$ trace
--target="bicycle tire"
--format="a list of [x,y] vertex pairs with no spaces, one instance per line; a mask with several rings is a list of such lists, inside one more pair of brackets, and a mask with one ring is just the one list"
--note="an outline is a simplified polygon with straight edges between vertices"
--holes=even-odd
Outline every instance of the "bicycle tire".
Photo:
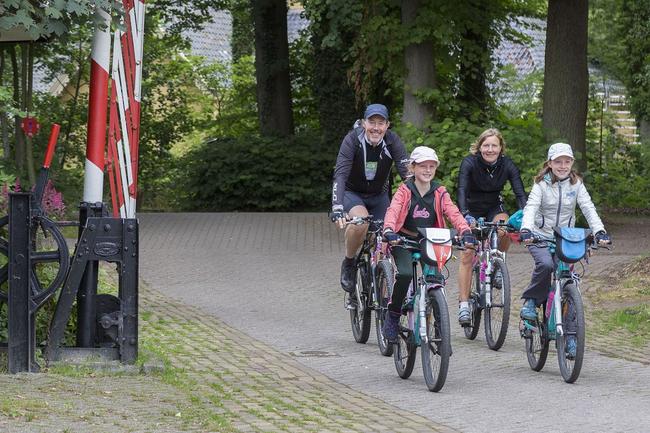
[[352,296],[357,296],[361,303],[357,300],[355,303],[355,308],[350,309],[350,319],[353,336],[356,342],[364,345],[368,340],[370,334],[371,318],[371,311],[369,307],[368,296],[370,292],[369,281],[370,276],[366,270],[364,261],[359,261],[357,269],[357,275],[355,287],[355,292]]
[[[500,349],[505,341],[507,333],[510,313],[511,295],[509,272],[505,263],[502,259],[497,257],[493,259],[491,280],[492,284],[491,306],[484,311],[484,321],[486,341],[489,348],[496,351]],[[501,272],[501,288],[494,284],[498,272]]]
[[406,316],[402,315],[400,319],[400,330],[398,334],[398,339],[393,348],[393,357],[396,370],[400,378],[405,379],[409,378],[414,368],[417,347],[414,342],[412,332],[406,325],[405,321],[407,321]]
[[544,366],[547,359],[549,347],[549,341],[548,336],[545,330],[545,323],[540,320],[540,313],[542,319],[545,313],[543,308],[538,308],[538,319],[536,320],[534,329],[526,331],[528,335],[525,335],[525,345],[528,362],[532,370],[540,372]]
[[471,320],[470,325],[463,327],[465,337],[470,340],[474,340],[476,338],[480,328],[481,315],[480,294],[480,269],[478,265],[473,268],[472,273],[471,280],[470,297],[469,301],[471,313]]
[[437,392],[441,390],[445,383],[449,365],[449,359],[451,355],[451,338],[449,314],[446,300],[442,289],[430,289],[428,293],[425,315],[426,319],[427,335],[428,342],[421,345],[421,353],[423,373],[428,389],[433,392]]
[[[584,309],[581,296],[578,288],[574,282],[570,281],[564,286],[562,298],[562,320],[564,331],[564,335],[558,335],[556,341],[559,366],[563,379],[568,383],[573,383],[578,379],[581,369],[583,361],[585,344],[585,332]],[[575,335],[576,339],[576,354],[574,360],[568,357],[565,349],[566,345],[566,338],[570,335]],[[576,327],[575,332],[568,333],[566,324],[571,320],[575,320]],[[572,311],[576,315],[573,317]]]
[[383,327],[385,316],[387,312],[388,303],[390,299],[394,282],[394,275],[393,268],[390,262],[386,260],[380,260],[376,269],[376,296],[378,308],[375,311],[375,326],[379,350],[383,356],[391,356],[393,353],[393,344],[389,343],[387,339],[383,335]]

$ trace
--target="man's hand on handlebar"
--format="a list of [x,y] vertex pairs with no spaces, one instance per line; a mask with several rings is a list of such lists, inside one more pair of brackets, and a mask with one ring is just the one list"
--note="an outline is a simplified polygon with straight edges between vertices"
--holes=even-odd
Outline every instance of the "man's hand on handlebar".
[[345,224],[349,217],[344,210],[342,206],[334,206],[330,214],[330,218],[332,222],[336,223],[339,228],[343,229],[346,224]]

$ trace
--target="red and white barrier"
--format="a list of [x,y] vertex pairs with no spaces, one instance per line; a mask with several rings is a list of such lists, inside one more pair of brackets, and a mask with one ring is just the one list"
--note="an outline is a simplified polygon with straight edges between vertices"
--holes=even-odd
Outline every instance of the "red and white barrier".
[[139,142],[142,63],[144,32],[144,16],[145,10],[144,1],[122,0],[126,12],[125,21],[125,31],[116,30],[113,41],[113,59],[111,73],[111,88],[108,153],[109,168],[108,166],[114,216],[119,215],[123,218],[135,218],[137,190],[138,154]]

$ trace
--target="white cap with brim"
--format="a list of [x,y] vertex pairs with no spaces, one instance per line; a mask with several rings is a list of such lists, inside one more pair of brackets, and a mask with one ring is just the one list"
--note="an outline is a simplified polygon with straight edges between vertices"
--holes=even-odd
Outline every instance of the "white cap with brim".
[[570,145],[565,143],[556,143],[551,145],[548,151],[548,155],[547,160],[554,160],[561,156],[567,156],[574,159],[573,151]]
[[439,165],[439,160],[435,151],[435,150],[425,146],[417,146],[412,152],[409,160],[413,163],[420,163],[426,161],[434,161]]

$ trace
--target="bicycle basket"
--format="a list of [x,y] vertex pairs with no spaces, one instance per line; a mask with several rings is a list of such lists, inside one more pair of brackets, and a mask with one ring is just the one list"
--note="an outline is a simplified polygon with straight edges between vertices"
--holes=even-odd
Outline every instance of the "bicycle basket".
[[560,227],[554,227],[554,232],[556,244],[555,253],[559,260],[568,263],[575,263],[584,258],[588,250],[588,240],[591,235],[591,230],[582,228]]
[[423,237],[420,241],[420,248],[422,260],[428,265],[435,266],[441,271],[445,264],[452,257],[452,239],[454,235],[451,230],[444,228],[419,228],[418,231]]

